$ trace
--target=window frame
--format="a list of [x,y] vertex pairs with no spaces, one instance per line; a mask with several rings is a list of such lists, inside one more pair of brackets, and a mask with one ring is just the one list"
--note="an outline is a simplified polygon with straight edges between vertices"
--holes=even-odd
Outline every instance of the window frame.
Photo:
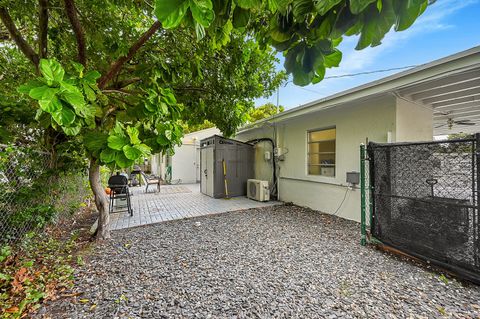
[[[323,127],[306,130],[305,139],[306,150],[305,155],[305,173],[307,177],[320,178],[336,179],[337,175],[337,168],[338,170],[337,163],[337,129],[336,125],[331,125],[333,126],[329,126]],[[310,164],[310,154],[309,150],[310,140],[310,133],[315,132],[330,130],[335,129],[335,153],[334,151],[335,164],[332,164],[333,168],[334,168],[334,172],[333,176],[324,175],[320,174],[309,174],[309,167],[317,164]],[[318,164],[319,167],[322,164]],[[331,153],[333,152],[328,152]]]

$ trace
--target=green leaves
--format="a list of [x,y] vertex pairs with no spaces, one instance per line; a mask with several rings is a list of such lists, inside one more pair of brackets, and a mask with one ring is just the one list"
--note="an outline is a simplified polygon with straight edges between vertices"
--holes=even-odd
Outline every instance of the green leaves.
[[51,83],[54,81],[60,82],[64,79],[65,72],[63,68],[60,64],[60,63],[55,60],[51,59],[41,59],[39,65],[40,70],[45,79]]
[[123,152],[126,158],[131,160],[135,160],[141,157],[142,155],[142,151],[136,148],[129,145],[125,145],[123,148]]
[[128,144],[129,142],[128,138],[124,137],[126,136],[114,135],[110,135],[107,140],[108,142],[108,147],[115,150],[122,150],[124,146]]
[[248,24],[250,17],[250,11],[237,6],[234,10],[233,15],[233,27],[237,28],[241,28],[246,26]]
[[56,122],[58,125],[63,126],[68,126],[74,122],[76,117],[75,112],[69,108],[68,107],[64,107],[51,113],[52,117]]
[[343,1],[341,0],[315,0],[314,2],[314,6],[316,10],[319,14],[323,16],[324,15],[331,9],[336,5]]
[[319,83],[324,77],[326,68],[334,67],[338,66],[341,60],[342,56],[341,52],[337,49],[333,49],[333,42],[326,40],[321,40],[313,46],[308,46],[304,43],[301,43],[287,52],[285,56],[285,68],[288,73],[293,75],[293,82],[297,85],[304,86],[312,83]]
[[162,22],[162,26],[166,29],[175,28],[180,24],[186,15],[186,13],[190,10],[192,16],[195,23],[195,27],[197,31],[197,36],[200,40],[205,34],[204,28],[209,27],[215,16],[212,1],[210,0],[156,0],[154,12],[160,22]]
[[29,96],[32,98],[36,100],[38,100],[42,99],[43,95],[49,88],[48,86],[44,85],[37,87],[31,87],[26,85],[24,86],[23,86],[22,90],[26,90],[30,89],[28,92]]
[[262,4],[262,0],[235,0],[235,3],[240,7],[245,9],[260,8],[260,7]]
[[[22,93],[28,93],[29,96],[37,101],[41,111],[37,113],[36,119],[41,122],[42,126],[47,125],[52,125],[55,129],[59,129],[63,130],[65,134],[71,136],[79,134],[83,127],[95,127],[95,113],[96,109],[94,105],[86,104],[85,95],[90,103],[96,101],[96,79],[101,75],[96,71],[88,71],[83,78],[84,67],[76,62],[72,64],[79,77],[71,76],[65,76],[65,72],[62,66],[55,59],[42,59],[39,66],[42,76],[37,79],[19,87],[18,91]],[[52,119],[45,118],[45,114],[49,114]]]
[[162,24],[163,28],[168,29],[177,27],[181,22],[187,11],[189,6],[189,0],[156,0],[154,12],[157,18]]
[[107,164],[112,162],[115,161],[116,156],[117,152],[114,150],[109,148],[105,148],[107,149],[102,150],[100,154],[100,160],[105,163],[107,163]]
[[100,132],[94,131],[90,132],[88,132],[84,134],[83,142],[88,150],[92,152],[98,152],[100,151],[107,146],[107,141],[108,135]]
[[358,14],[362,12],[366,7],[372,3],[378,1],[376,0],[350,0],[350,9],[353,14]]
[[381,44],[381,40],[383,39],[385,35],[391,28],[395,22],[396,18],[392,3],[393,0],[383,0],[382,11],[378,12],[377,8],[374,6],[370,7],[364,14],[363,21],[364,19],[364,24],[359,41],[356,47],[356,50],[360,50],[365,48],[369,46],[373,47]]
[[396,10],[396,22],[395,31],[401,31],[405,30],[411,26],[417,18],[419,16],[424,12],[428,4],[428,0],[406,0],[397,3]]
[[192,15],[196,22],[203,26],[203,27],[207,27],[211,24],[213,20],[215,15],[213,10],[213,6],[211,0],[190,0],[190,8]]

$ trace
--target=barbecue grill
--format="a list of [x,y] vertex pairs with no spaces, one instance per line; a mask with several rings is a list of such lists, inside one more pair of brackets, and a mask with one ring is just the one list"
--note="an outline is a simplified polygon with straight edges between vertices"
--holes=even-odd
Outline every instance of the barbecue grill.
[[109,213],[113,213],[114,199],[126,199],[127,205],[127,210],[131,217],[133,214],[133,210],[131,206],[130,193],[128,185],[128,179],[125,175],[120,175],[117,171],[117,174],[110,177],[108,181],[108,185],[110,189],[109,202]]

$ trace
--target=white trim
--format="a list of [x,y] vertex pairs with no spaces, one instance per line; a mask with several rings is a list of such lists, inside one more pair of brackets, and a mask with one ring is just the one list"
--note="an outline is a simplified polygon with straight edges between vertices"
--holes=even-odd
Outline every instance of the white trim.
[[259,128],[265,123],[271,121],[280,122],[284,120],[308,113],[326,109],[350,102],[370,98],[374,96],[392,92],[412,85],[421,83],[448,74],[462,72],[480,67],[480,46],[476,46],[468,50],[436,60],[406,71],[401,72],[375,81],[370,82],[348,90],[337,93],[328,97],[316,100],[297,107],[293,108],[241,128],[238,133],[242,133]]

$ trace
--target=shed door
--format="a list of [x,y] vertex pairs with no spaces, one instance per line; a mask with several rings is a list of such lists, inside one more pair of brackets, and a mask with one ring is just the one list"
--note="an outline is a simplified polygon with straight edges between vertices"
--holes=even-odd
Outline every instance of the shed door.
[[214,166],[214,149],[211,147],[201,149],[201,191],[202,193],[213,197],[214,170],[213,168]]

